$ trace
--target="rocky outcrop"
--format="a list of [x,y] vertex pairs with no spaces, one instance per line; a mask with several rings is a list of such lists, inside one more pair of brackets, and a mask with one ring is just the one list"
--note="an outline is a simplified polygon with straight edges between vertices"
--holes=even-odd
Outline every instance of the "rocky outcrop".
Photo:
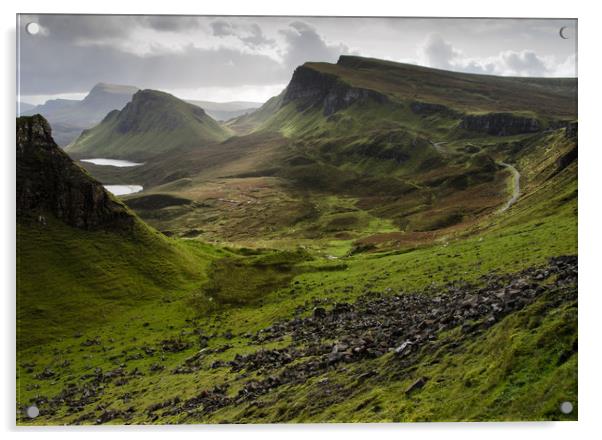
[[301,66],[296,69],[283,97],[282,106],[294,101],[300,111],[314,107],[322,107],[324,116],[328,116],[348,107],[357,102],[365,102],[371,100],[382,104],[388,100],[385,95],[369,89],[353,87],[336,76],[313,69],[307,66]]
[[570,139],[576,139],[578,135],[578,123],[577,121],[573,121],[568,123],[567,124],[565,130],[565,136]]
[[48,122],[40,115],[17,118],[16,136],[17,160],[17,218],[31,218],[44,223],[46,215],[50,214],[72,226],[85,229],[91,229],[104,227],[117,228],[131,227],[135,219],[125,206],[106,192],[102,185],[91,177],[71,160],[68,155],[61,150],[53,140]]
[[504,136],[525,133],[531,133],[539,131],[542,129],[540,122],[536,119],[527,117],[517,116],[511,113],[489,113],[480,115],[467,115],[463,117],[460,124],[460,128],[496,136]]

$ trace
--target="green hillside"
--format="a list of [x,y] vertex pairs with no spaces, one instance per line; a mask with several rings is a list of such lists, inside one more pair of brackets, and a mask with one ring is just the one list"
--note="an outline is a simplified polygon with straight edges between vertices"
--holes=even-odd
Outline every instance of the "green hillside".
[[[195,235],[202,239],[254,243],[293,243],[303,239],[315,247],[316,239],[349,244],[378,232],[430,237],[463,229],[498,210],[507,198],[508,189],[507,148],[517,149],[564,128],[575,119],[575,79],[510,78],[456,73],[378,60],[344,56],[337,64],[307,63],[297,68],[285,90],[254,112],[228,122],[228,127],[239,134],[222,144],[189,151],[178,157],[167,154],[155,157],[143,166],[130,170],[114,170],[86,165],[91,172],[105,181],[143,184],[146,192],[130,197],[138,213],[159,230],[180,235]],[[167,202],[161,209],[147,208],[146,197],[183,202]]]
[[166,93],[152,90],[143,90],[135,93],[131,101],[123,109],[110,112],[99,125],[82,133],[83,134],[65,149],[70,155],[78,157],[101,157],[145,160],[156,155],[177,149],[196,149],[208,144],[226,139],[230,134],[229,130],[223,127],[204,112],[201,108],[178,99]]
[[20,350],[38,346],[42,343],[58,340],[114,319],[115,315],[149,304],[158,304],[171,297],[175,300],[184,291],[196,288],[205,280],[203,271],[214,253],[206,246],[179,243],[171,240],[141,222],[138,217],[72,161],[52,140],[49,126],[40,115],[17,118],[17,343]]

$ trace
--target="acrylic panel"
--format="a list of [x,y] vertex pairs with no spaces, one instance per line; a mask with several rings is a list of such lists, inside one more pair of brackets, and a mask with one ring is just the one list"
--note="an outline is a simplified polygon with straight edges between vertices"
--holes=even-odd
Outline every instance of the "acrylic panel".
[[402,422],[577,420],[577,19],[225,16],[17,15],[17,112],[16,129],[17,315],[16,416],[18,425]]

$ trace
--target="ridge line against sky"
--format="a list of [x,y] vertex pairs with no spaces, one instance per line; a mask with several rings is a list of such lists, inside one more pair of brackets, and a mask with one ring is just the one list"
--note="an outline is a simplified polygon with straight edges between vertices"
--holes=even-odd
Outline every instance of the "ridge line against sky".
[[[577,75],[576,33],[577,21],[569,19],[468,19],[321,17],[229,17],[173,16],[75,15],[20,15],[18,25],[20,56],[20,101],[37,104],[56,97],[80,99],[98,82],[132,85],[163,90],[182,98],[215,101],[264,101],[280,92],[287,84],[295,67],[307,61],[335,62],[342,53],[397,61],[455,71],[510,76],[573,77]],[[41,30],[37,35],[29,35],[24,28],[30,22],[38,22]],[[559,30],[564,26],[568,39],[560,39]]]

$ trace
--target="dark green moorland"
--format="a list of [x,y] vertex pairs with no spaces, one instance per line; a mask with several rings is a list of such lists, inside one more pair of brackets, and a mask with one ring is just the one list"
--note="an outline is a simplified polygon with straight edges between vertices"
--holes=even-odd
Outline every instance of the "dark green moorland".
[[[576,79],[505,78],[455,73],[357,57],[342,57],[337,64],[307,63],[297,69],[287,89],[256,111],[220,125],[203,112],[164,93],[142,90],[122,111],[110,113],[101,124],[85,133],[63,152],[52,141],[48,124],[39,116],[17,120],[17,345],[17,423],[22,424],[118,424],[577,420],[577,162]],[[71,161],[89,157],[109,157],[145,161],[143,166],[121,169]],[[145,191],[117,199],[99,184],[143,184]],[[22,409],[34,403],[40,410],[39,418],[28,420]],[[576,407],[568,416],[558,410],[564,400]]]

